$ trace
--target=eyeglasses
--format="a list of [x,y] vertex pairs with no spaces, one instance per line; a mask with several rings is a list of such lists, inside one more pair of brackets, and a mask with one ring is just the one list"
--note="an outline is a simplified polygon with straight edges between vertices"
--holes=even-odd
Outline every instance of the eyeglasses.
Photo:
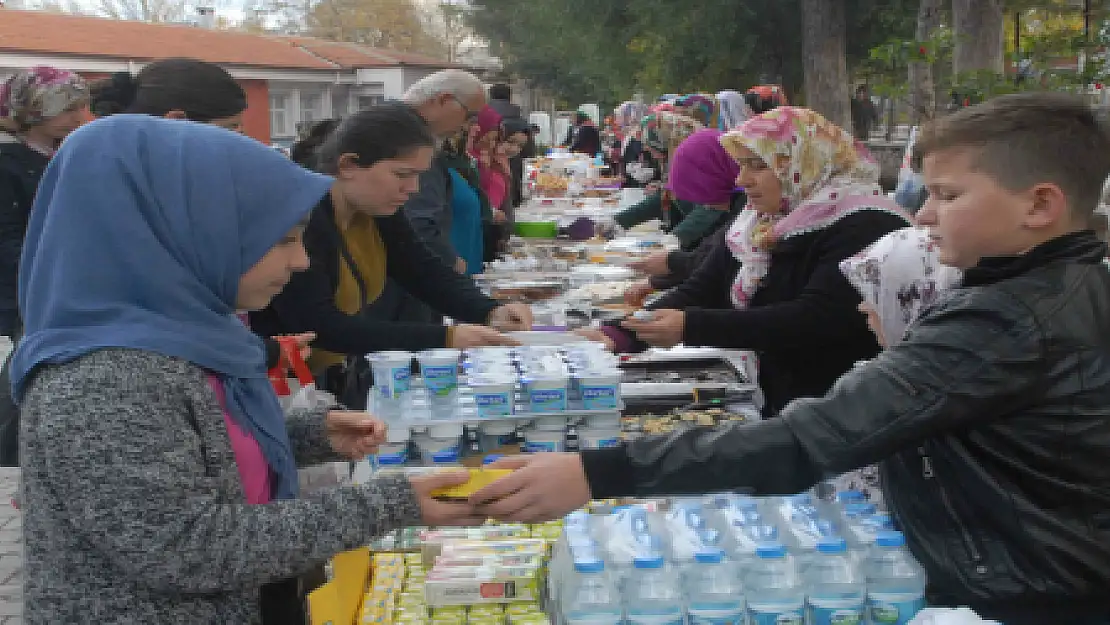
[[466,115],[466,119],[469,123],[477,120],[479,113],[470,109],[460,98],[453,94],[449,94],[452,100],[453,100],[462,108]]

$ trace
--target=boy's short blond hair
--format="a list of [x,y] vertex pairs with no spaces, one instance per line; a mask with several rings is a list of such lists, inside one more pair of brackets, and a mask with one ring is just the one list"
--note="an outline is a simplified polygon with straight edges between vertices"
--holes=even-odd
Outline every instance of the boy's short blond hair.
[[1012,191],[1027,189],[1038,183],[1050,182],[1059,186],[1066,196],[1071,210],[1083,221],[1087,221],[1101,199],[1103,185],[1110,173],[1110,135],[1091,107],[1080,96],[1053,92],[1035,92],[1001,96],[938,119],[923,128],[915,148],[918,157],[923,158],[931,153],[949,149],[969,148],[978,151],[973,160],[976,170],[991,176],[1002,186]]

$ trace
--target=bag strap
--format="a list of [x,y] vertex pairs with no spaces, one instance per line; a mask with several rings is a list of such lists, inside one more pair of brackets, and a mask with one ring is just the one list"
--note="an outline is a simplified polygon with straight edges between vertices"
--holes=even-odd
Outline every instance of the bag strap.
[[335,212],[334,204],[332,204],[330,218],[331,233],[337,248],[348,269],[351,273],[360,291],[360,310],[365,308],[369,305],[368,296],[368,290],[365,280],[354,259],[350,252],[342,233],[335,221]]

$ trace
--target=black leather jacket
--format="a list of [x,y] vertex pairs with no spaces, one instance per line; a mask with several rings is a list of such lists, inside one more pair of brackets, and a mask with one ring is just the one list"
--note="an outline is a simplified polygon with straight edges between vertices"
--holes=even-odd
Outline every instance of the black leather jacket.
[[923,314],[901,343],[844,375],[824,398],[795,400],[778,419],[717,429],[700,429],[632,442],[621,448],[582,453],[593,496],[696,493],[738,489],[765,495],[800,492],[825,477],[883,460],[884,491],[915,555],[927,571],[932,604],[968,607],[1008,625],[1110,623],[1110,269],[1103,262],[1108,248],[1089,231],[1052,240],[1019,258],[989,259],[966,273],[964,283]]

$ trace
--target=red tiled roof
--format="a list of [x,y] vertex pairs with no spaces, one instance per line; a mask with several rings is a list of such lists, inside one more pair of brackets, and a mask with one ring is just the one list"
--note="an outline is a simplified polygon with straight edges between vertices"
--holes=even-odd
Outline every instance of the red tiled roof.
[[40,12],[0,9],[0,51],[11,51],[137,60],[152,60],[175,57],[189,57],[221,64],[288,69],[333,70],[337,67],[290,43],[246,33],[199,28],[185,25],[155,24]]
[[346,69],[375,68],[403,66],[409,66],[433,68],[453,68],[462,66],[424,55],[398,52],[350,43],[335,42],[305,37],[282,37],[277,39],[291,42],[326,60],[341,66]]
[[155,24],[51,13],[0,8],[0,52],[4,51],[135,60],[152,60],[175,57],[189,57],[220,64],[286,69],[325,70],[413,66],[439,68],[455,67],[450,63],[422,55],[395,52],[347,43],[339,43],[304,37],[276,37],[179,25]]

